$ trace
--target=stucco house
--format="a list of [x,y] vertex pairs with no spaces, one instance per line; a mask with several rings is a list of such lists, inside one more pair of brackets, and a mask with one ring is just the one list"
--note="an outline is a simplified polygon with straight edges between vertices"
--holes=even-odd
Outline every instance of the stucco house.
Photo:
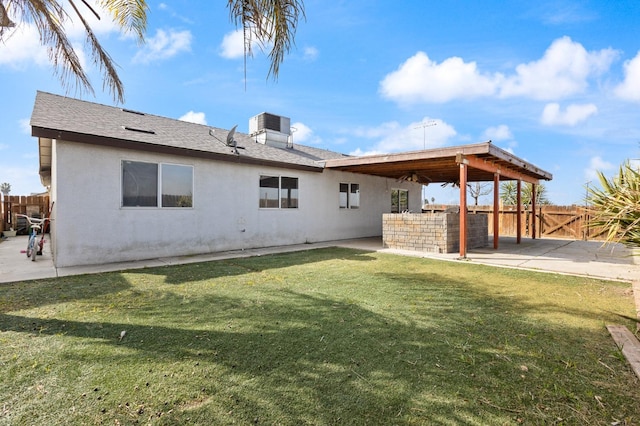
[[342,171],[325,167],[326,161],[346,158],[343,154],[291,143],[289,118],[266,113],[250,118],[248,134],[186,122],[122,108],[98,104],[38,91],[31,120],[32,134],[38,138],[41,180],[49,189],[52,203],[51,244],[55,266],[60,267],[136,260],[382,235],[382,214],[406,210],[421,211],[421,185],[416,181]]

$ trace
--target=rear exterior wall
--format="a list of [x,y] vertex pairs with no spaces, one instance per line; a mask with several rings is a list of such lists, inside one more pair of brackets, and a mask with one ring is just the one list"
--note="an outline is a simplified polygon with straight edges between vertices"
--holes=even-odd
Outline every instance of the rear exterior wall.
[[[329,170],[320,173],[218,161],[97,146],[57,140],[53,144],[52,186],[51,195],[54,202],[52,236],[53,261],[57,267],[98,264],[274,246],[376,236],[382,235],[382,215],[391,211],[391,189],[409,189],[409,209],[420,210],[420,185],[383,178]],[[193,207],[180,208],[122,207],[122,165],[123,160],[176,164],[193,166]],[[259,209],[260,175],[296,177],[299,185],[299,209]],[[358,183],[360,188],[360,206],[356,209],[339,209],[339,183]]]

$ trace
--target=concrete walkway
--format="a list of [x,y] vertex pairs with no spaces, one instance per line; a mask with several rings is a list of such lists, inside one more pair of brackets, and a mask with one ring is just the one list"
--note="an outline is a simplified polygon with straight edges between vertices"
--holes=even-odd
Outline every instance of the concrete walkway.
[[[633,251],[620,244],[605,246],[600,242],[592,242],[551,239],[522,239],[521,244],[516,244],[515,238],[501,237],[498,251],[494,250],[491,240],[489,247],[471,250],[464,261],[497,266],[552,272],[631,282],[640,280],[640,250]],[[74,275],[106,272],[244,257],[256,256],[334,246],[451,261],[458,261],[458,254],[441,254],[406,251],[383,248],[381,238],[368,238],[245,250],[230,251],[193,256],[175,257],[99,265],[58,268],[54,268],[48,241],[45,245],[45,252],[33,263],[24,253],[27,243],[27,236],[17,236],[0,241],[0,283]]]

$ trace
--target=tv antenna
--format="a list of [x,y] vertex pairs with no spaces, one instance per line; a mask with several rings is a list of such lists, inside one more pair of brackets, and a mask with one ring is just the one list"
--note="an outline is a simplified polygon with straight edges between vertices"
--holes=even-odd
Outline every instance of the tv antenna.
[[413,128],[416,129],[422,128],[423,130],[423,149],[426,149],[426,128],[429,127],[436,126],[437,122],[434,120],[428,120],[430,121],[423,122],[419,125]]

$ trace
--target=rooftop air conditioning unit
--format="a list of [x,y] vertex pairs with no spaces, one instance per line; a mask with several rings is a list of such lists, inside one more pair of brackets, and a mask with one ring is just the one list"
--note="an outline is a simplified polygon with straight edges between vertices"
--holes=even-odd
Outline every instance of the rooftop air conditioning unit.
[[255,138],[256,142],[280,148],[292,148],[290,141],[290,118],[276,115],[264,112],[253,117],[249,121],[249,132],[251,136]]

